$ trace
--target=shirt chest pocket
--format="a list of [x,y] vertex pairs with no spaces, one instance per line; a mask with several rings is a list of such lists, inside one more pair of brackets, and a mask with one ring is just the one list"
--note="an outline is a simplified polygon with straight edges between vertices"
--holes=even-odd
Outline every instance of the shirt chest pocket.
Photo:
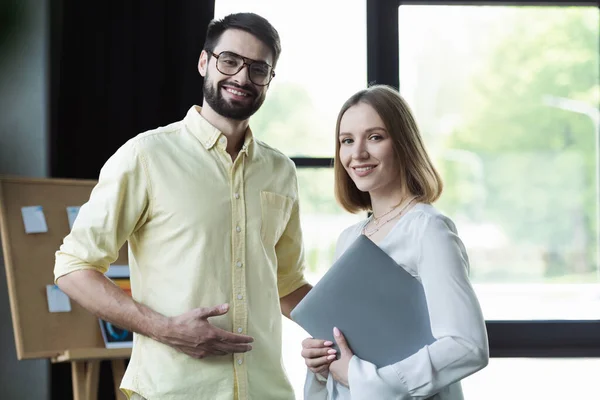
[[271,192],[261,191],[261,238],[265,247],[274,247],[283,233],[290,217],[293,203],[293,199],[286,196]]

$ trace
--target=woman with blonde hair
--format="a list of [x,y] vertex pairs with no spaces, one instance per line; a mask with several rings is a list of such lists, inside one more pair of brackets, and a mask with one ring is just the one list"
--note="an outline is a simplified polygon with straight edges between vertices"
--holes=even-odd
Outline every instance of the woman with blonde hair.
[[468,256],[452,220],[431,205],[441,195],[443,184],[426,150],[410,108],[395,88],[377,84],[355,94],[347,100],[339,113],[336,126],[336,149],[334,165],[336,198],[343,208],[353,213],[367,211],[372,214],[363,221],[344,230],[338,239],[335,258],[339,258],[359,235],[367,236],[409,273],[422,283],[426,297],[432,331],[435,341],[407,358],[381,368],[354,355],[341,332],[335,327],[334,336],[340,350],[339,356],[330,342],[314,338],[304,339],[302,353],[309,370],[305,386],[305,400],[328,399],[410,399],[463,400],[460,380],[485,367],[489,358],[488,341],[481,309],[468,277]]

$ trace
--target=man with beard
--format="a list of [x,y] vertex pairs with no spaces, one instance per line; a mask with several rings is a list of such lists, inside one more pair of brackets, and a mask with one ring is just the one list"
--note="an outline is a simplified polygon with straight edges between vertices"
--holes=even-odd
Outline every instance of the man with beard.
[[[88,202],[82,206],[72,230],[56,254],[55,275],[57,284],[73,299],[102,319],[135,332],[131,359],[121,386],[129,398],[186,400],[191,399],[293,399],[294,394],[282,366],[281,343],[281,313],[287,316],[310,288],[303,276],[304,264],[295,168],[290,159],[253,137],[248,120],[263,104],[280,52],[279,35],[269,22],[255,14],[241,12],[210,23],[197,68],[204,78],[204,107],[192,106],[183,120],[139,135],[128,141],[106,162]],[[133,298],[129,297],[103,276],[127,240],[129,244],[129,263]]]

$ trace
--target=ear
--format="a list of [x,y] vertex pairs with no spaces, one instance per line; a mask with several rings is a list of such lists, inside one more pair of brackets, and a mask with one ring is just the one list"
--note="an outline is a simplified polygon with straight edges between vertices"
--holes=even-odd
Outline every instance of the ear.
[[206,74],[208,66],[208,53],[204,50],[202,50],[202,51],[199,58],[198,66],[198,70],[201,76],[205,78]]

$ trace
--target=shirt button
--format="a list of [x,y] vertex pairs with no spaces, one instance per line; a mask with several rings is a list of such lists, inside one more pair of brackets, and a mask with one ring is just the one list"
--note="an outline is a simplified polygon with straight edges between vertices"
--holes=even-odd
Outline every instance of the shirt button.
[[237,267],[240,268],[241,268],[243,264],[242,263],[238,261],[236,264]]
[[238,294],[237,297],[238,300],[242,300],[243,298],[244,297],[240,294]]
[[236,230],[237,232],[241,232],[241,228],[238,226],[236,226]]
[[226,139],[225,137],[221,137],[219,140],[219,141],[221,144],[225,144],[226,140]]
[[243,360],[242,359],[238,359],[238,361],[237,361],[240,366],[243,362]]
[[238,333],[242,333],[243,332],[243,328],[240,327],[237,329]]
[[240,197],[239,193],[235,193],[234,196],[236,199],[239,199]]

